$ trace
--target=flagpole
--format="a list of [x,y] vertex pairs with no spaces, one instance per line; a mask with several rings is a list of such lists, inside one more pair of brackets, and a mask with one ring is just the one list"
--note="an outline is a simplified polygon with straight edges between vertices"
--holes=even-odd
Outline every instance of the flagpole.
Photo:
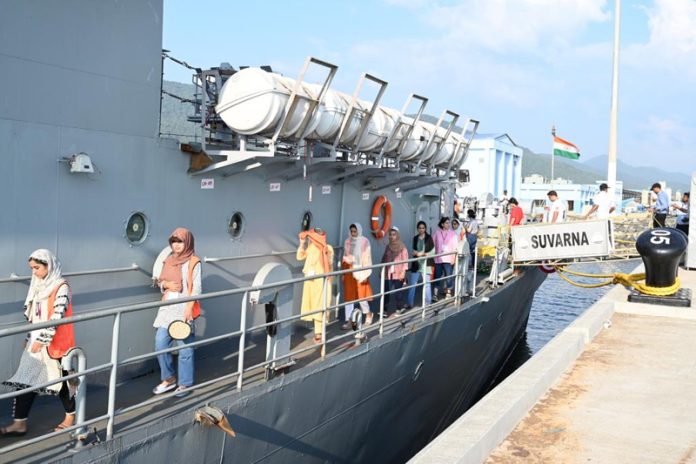
[[619,62],[620,38],[620,28],[621,0],[615,0],[614,42],[613,55],[612,92],[611,103],[609,139],[607,181],[609,188],[609,195],[612,200],[614,199],[617,170],[617,125],[618,103],[618,84]]
[[552,141],[551,160],[551,174],[550,183],[553,187],[554,173],[554,158],[555,160],[553,143],[556,135],[555,125],[552,125],[551,133],[552,137]]

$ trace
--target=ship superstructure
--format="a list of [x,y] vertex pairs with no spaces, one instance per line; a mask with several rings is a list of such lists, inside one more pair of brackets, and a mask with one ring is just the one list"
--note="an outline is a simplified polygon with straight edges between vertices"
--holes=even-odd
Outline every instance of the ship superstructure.
[[[7,208],[0,222],[0,276],[0,336],[0,345],[8,361],[0,367],[0,378],[11,376],[22,349],[22,306],[28,283],[27,257],[34,248],[49,247],[59,255],[74,295],[76,341],[86,354],[88,406],[84,417],[105,441],[65,455],[66,436],[43,439],[30,435],[31,444],[8,440],[10,459],[121,462],[184,460],[188,462],[397,462],[410,456],[482,394],[524,331],[533,294],[544,275],[531,269],[470,298],[462,294],[364,329],[367,338],[357,345],[351,333],[340,333],[333,322],[342,309],[338,274],[329,288],[338,304],[328,310],[326,337],[318,347],[307,343],[297,317],[302,284],[296,253],[299,231],[320,225],[338,252],[351,222],[371,223],[373,201],[384,196],[392,205],[392,219],[407,239],[419,219],[434,227],[439,216],[450,213],[455,187],[467,177],[460,169],[478,122],[470,120],[458,128],[459,114],[446,109],[434,124],[423,121],[427,98],[412,94],[400,111],[380,105],[387,82],[367,74],[360,78],[352,95],[331,89],[337,66],[310,57],[295,80],[258,68],[235,70],[222,67],[194,73],[198,89],[193,118],[201,127],[198,143],[181,144],[158,134],[162,71],[162,2],[75,2],[66,4],[8,1],[0,18],[0,87],[0,136],[4,166],[0,173]],[[204,314],[196,324],[200,388],[184,401],[149,399],[154,367],[152,323],[160,295],[152,286],[150,270],[176,226],[187,226],[196,235],[196,251],[203,259]],[[194,410],[207,402],[225,410],[238,438],[232,439],[192,424]],[[327,71],[323,82],[306,83],[303,75],[313,65]],[[363,85],[376,85],[376,96],[368,102],[360,97]],[[385,243],[372,237],[373,259],[378,262]],[[380,265],[372,273],[372,288],[381,289]],[[383,298],[376,296],[372,309],[379,313]],[[270,338],[268,325],[279,331]]]

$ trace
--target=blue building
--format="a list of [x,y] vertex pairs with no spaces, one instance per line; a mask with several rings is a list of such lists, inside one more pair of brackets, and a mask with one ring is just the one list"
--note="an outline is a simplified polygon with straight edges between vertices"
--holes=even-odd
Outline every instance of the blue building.
[[505,189],[508,193],[508,197],[519,196],[521,184],[521,169],[523,154],[523,149],[517,145],[507,133],[498,134],[477,134],[471,144],[467,158],[461,167],[470,171],[470,182],[456,191],[459,197],[473,196],[478,197],[485,193],[490,193],[497,198],[501,198]]

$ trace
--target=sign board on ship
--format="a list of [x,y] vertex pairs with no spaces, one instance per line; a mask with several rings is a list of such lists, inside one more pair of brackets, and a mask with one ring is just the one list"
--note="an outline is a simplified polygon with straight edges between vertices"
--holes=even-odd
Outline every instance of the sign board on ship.
[[593,220],[589,221],[568,222],[551,224],[537,224],[512,227],[511,232],[513,244],[513,260],[517,262],[553,260],[592,257],[608,256],[612,252],[613,242],[609,220]]

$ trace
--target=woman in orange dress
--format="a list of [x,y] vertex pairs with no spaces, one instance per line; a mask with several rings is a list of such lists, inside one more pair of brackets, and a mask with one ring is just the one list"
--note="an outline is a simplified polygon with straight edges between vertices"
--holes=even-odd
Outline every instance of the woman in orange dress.
[[[372,266],[370,241],[362,235],[362,226],[358,223],[354,223],[349,226],[350,235],[344,244],[344,253],[342,261],[342,269],[349,269]],[[373,295],[369,280],[372,270],[361,270],[343,274],[345,310],[345,317],[346,323],[341,327],[347,331],[351,326],[349,321],[354,308],[354,301],[359,299],[368,298]],[[365,316],[365,325],[370,325],[373,320],[373,314],[370,309],[369,304],[370,299],[359,302],[360,309]]]

